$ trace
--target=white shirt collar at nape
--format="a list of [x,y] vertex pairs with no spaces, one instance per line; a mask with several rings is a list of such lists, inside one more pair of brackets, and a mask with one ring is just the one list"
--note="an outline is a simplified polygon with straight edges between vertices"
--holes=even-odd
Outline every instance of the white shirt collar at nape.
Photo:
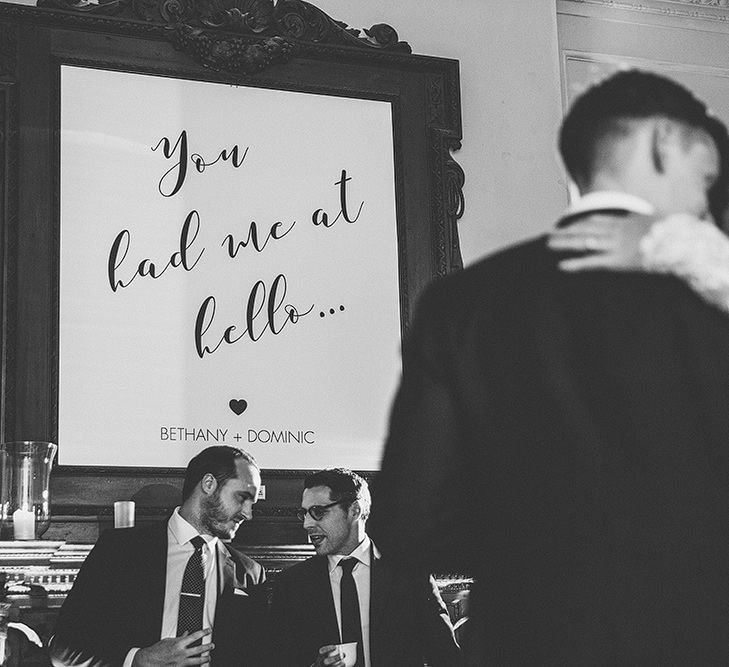
[[618,191],[594,191],[581,196],[572,203],[563,214],[562,219],[591,211],[610,209],[619,209],[639,214],[650,215],[655,212],[655,207],[644,199],[630,194]]
[[179,514],[180,507],[176,507],[171,516],[168,523],[169,531],[178,544],[182,545],[189,541],[196,536],[200,534],[206,542],[211,554],[217,545],[218,538],[207,534],[201,534],[186,520]]

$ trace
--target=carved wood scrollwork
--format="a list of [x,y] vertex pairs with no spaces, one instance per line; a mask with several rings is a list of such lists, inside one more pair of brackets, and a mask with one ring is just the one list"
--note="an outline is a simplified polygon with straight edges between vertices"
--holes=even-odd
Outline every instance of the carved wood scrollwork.
[[169,24],[190,21],[194,15],[195,9],[195,4],[193,0],[132,0],[132,9],[137,18],[141,18],[149,22],[156,22],[161,20]]
[[461,142],[450,135],[448,131],[434,127],[431,131],[431,159],[435,181],[435,186],[432,192],[432,207],[434,215],[446,223],[438,229],[437,252],[436,262],[439,275],[444,276],[450,271],[462,269],[463,267],[460,249],[457,224],[464,212],[465,203],[463,191],[465,180],[465,174],[462,168],[453,158],[451,152],[461,148]]
[[245,75],[261,71],[270,65],[287,61],[292,54],[294,42],[309,42],[403,53],[411,53],[409,44],[400,41],[396,32],[390,25],[378,24],[361,31],[333,19],[320,9],[302,0],[100,0],[98,4],[85,0],[38,0],[38,7],[65,11],[73,13],[139,21],[168,30],[168,37],[175,47],[208,68]]
[[240,74],[251,74],[264,69],[273,63],[284,62],[289,59],[294,49],[293,45],[280,37],[275,36],[254,44],[242,37],[218,38],[213,33],[183,24],[174,29],[171,40],[175,48],[192,57],[203,66],[218,70],[223,70]]
[[448,156],[445,162],[445,213],[450,231],[449,252],[452,270],[463,268],[461,257],[457,223],[463,215],[465,208],[465,202],[463,190],[465,182],[465,174],[461,166],[451,157],[451,152],[460,149],[462,142],[451,140],[448,144]]
[[446,222],[438,231],[437,260],[439,275],[445,275],[449,271],[463,268],[460,249],[457,224],[464,212],[465,202],[463,191],[465,180],[465,172],[452,156],[452,152],[461,149],[460,139],[444,128],[452,126],[454,118],[459,116],[457,96],[451,91],[446,92],[442,78],[431,78],[428,89],[428,116],[431,129],[431,159],[436,186],[432,192],[432,206],[434,216]]
[[275,26],[274,5],[271,0],[204,0],[197,3],[200,21],[209,28],[223,29],[243,33],[262,34]]
[[365,37],[360,36],[360,30],[348,27],[346,23],[334,20],[321,10],[302,0],[278,0],[275,9],[276,22],[284,35],[295,39],[313,42],[389,50],[404,53],[411,53],[408,43],[399,41],[397,33],[391,26],[384,24],[377,24],[368,29],[364,29]]
[[400,53],[411,53],[410,46],[405,42],[400,41],[394,28],[385,24],[377,24],[362,30],[350,27],[345,23],[334,19],[318,8],[303,0],[103,0],[93,4],[88,0],[38,0],[38,7],[64,10],[80,14],[90,14],[137,20],[164,25],[172,28],[182,24],[201,29],[222,30],[246,37],[271,38],[275,37],[309,42],[384,50]]

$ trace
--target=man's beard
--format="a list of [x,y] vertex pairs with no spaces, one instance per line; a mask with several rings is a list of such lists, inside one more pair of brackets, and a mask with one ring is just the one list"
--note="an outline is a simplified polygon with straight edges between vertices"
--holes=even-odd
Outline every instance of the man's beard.
[[229,529],[224,525],[234,518],[226,512],[220,499],[220,495],[217,491],[208,498],[203,498],[201,509],[201,522],[210,534],[221,539],[229,539],[233,537]]

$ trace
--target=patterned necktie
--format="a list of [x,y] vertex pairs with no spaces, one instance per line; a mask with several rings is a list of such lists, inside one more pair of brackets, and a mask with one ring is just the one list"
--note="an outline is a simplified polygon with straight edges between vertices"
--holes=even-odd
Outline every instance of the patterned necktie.
[[[188,561],[183,575],[178,617],[177,635],[181,636],[185,631],[192,633],[203,628],[203,613],[205,601],[205,587],[202,549],[205,543],[204,539],[199,535],[190,540],[195,550]],[[202,640],[198,640],[191,645],[199,645]]]
[[364,663],[360,609],[357,591],[352,572],[355,565],[360,561],[356,558],[341,559],[339,564],[342,568],[341,589],[341,643],[357,642],[357,656],[356,667],[361,667]]

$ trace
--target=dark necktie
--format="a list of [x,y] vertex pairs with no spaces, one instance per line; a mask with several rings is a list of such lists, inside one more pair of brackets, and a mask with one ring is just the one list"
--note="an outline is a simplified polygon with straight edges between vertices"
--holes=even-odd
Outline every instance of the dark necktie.
[[359,601],[356,587],[352,572],[355,565],[360,561],[356,558],[341,559],[339,564],[342,568],[341,589],[341,637],[342,643],[357,642],[357,656],[356,667],[360,667],[364,664],[363,645]]
[[[202,552],[205,541],[199,534],[190,541],[195,550],[188,561],[183,575],[178,617],[177,635],[181,636],[185,631],[192,633],[203,628],[203,615],[205,600],[205,587]],[[200,639],[191,645],[200,645]]]

